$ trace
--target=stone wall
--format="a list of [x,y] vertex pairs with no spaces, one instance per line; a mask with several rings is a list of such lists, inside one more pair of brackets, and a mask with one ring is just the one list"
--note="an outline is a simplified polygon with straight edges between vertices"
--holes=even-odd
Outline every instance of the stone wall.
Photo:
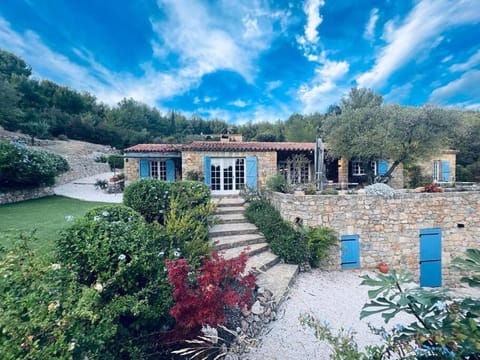
[[213,158],[243,158],[249,156],[256,156],[258,161],[257,167],[258,169],[258,186],[260,187],[265,185],[267,178],[268,178],[276,174],[277,170],[277,153],[273,151],[269,152],[216,152],[208,151],[210,152],[192,151],[182,151],[182,176],[184,177],[187,172],[192,171],[200,172],[202,175],[204,172],[204,157],[209,156]]
[[27,200],[50,196],[54,194],[53,187],[43,187],[41,188],[32,189],[24,190],[20,190],[8,192],[0,192],[0,205],[3,204],[14,203]]
[[[449,269],[452,259],[463,254],[467,248],[480,248],[480,192],[451,192],[447,193],[399,193],[392,199],[363,195],[348,195],[328,196],[314,195],[310,196],[273,193],[270,200],[286,220],[293,222],[299,217],[306,226],[327,226],[333,229],[340,235],[348,235],[359,234],[360,244],[360,263],[362,268],[375,268],[380,261],[386,261],[393,269],[409,269],[419,280],[419,234],[421,229],[434,228],[442,228],[442,275],[444,284],[451,286],[458,285],[459,274]],[[340,249],[336,248],[324,265],[330,269],[340,269]]]
[[124,168],[125,180],[128,182],[134,181],[139,179],[139,158],[134,158],[130,157],[124,159]]

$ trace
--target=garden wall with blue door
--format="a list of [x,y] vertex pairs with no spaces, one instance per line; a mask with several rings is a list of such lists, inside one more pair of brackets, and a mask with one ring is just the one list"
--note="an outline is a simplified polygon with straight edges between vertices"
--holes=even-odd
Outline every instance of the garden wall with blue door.
[[398,193],[393,199],[364,195],[300,195],[273,193],[270,200],[286,220],[293,222],[299,217],[306,226],[327,226],[333,228],[343,241],[340,247],[332,250],[331,255],[323,265],[326,269],[375,268],[382,260],[396,270],[406,269],[413,273],[420,284],[427,286],[436,286],[441,285],[454,286],[459,285],[459,274],[449,268],[452,259],[463,254],[467,248],[480,248],[480,192],[422,193]]

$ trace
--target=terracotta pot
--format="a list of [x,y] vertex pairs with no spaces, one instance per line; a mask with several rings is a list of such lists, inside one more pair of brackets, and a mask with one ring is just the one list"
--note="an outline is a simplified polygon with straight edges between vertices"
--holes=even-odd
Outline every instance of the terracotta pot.
[[385,274],[389,272],[389,267],[386,263],[382,262],[378,265],[378,269],[380,272]]

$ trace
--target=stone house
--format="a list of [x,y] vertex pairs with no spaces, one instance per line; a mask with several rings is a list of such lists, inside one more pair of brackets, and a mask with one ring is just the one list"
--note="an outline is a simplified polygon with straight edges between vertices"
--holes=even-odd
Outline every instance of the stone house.
[[[220,195],[235,194],[245,187],[255,189],[265,185],[268,178],[278,173],[282,173],[290,184],[301,186],[315,181],[315,143],[271,142],[243,142],[240,135],[221,137],[221,141],[197,141],[190,144],[141,144],[125,149],[125,174],[127,183],[138,179],[151,178],[169,181],[192,179],[202,180],[209,185],[213,193]],[[333,159],[326,156],[324,168],[328,186],[336,188],[345,188],[366,182],[365,165],[355,160]],[[434,158],[421,164],[424,174],[429,176],[434,182],[455,182],[456,151],[444,151]],[[383,159],[370,164],[374,175],[383,175],[388,170],[389,164]],[[403,167],[399,166],[394,173],[390,185],[397,188],[404,187]]]
[[169,181],[198,178],[202,179],[210,186],[212,193],[222,195],[235,194],[245,187],[255,189],[265,185],[268,178],[280,172],[293,184],[306,184],[314,181],[314,161],[315,143],[271,142],[216,141],[198,141],[190,144],[141,144],[125,149],[125,176],[127,182],[145,178],[151,178]]

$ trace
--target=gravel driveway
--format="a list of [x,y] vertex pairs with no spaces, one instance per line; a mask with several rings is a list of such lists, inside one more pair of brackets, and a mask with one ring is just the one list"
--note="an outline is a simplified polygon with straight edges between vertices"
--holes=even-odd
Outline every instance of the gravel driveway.
[[[360,321],[359,317],[362,307],[368,300],[368,286],[360,286],[361,280],[359,276],[367,274],[374,274],[370,271],[354,270],[329,272],[316,269],[308,273],[301,273],[297,278],[289,294],[289,298],[280,307],[277,321],[270,324],[261,337],[258,347],[242,358],[253,360],[270,360],[329,359],[330,349],[328,345],[319,342],[315,337],[312,330],[304,328],[300,325],[299,316],[303,313],[312,313],[319,321],[326,321],[335,329],[353,329],[357,332],[356,339],[362,350],[365,345],[379,343],[381,338],[372,334],[367,326],[369,322],[378,327],[384,324],[383,320],[380,315],[374,315]],[[413,318],[405,314],[399,314],[395,319],[391,320],[387,326],[387,330],[399,323],[410,323]]]
[[113,176],[113,172],[108,172],[76,180],[72,182],[57,186],[54,189],[55,194],[67,197],[88,201],[92,201],[114,203],[122,203],[123,199],[123,194],[120,193],[116,194],[110,194],[95,188],[94,184],[98,179],[107,180]]

